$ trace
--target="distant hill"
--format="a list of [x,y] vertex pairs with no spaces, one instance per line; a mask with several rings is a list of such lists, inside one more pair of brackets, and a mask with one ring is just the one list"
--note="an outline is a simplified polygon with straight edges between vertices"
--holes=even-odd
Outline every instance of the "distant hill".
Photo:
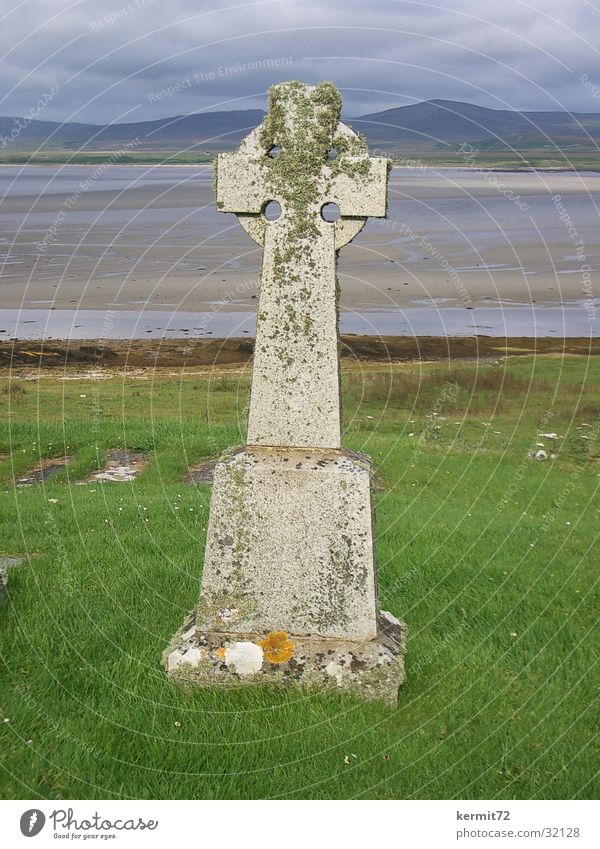
[[[392,149],[431,150],[454,149],[463,142],[472,144],[480,149],[496,150],[554,145],[564,148],[594,148],[600,141],[600,113],[540,112],[521,112],[491,109],[467,103],[444,100],[432,100],[412,105],[394,108],[345,120],[357,130],[365,134],[370,144]],[[113,150],[134,143],[136,150],[178,150],[213,151],[235,147],[243,136],[260,123],[264,115],[263,110],[236,110],[232,111],[206,112],[142,122],[102,125],[33,121],[17,132],[19,119],[0,116],[0,154],[34,149],[41,145],[47,150]]]
[[371,143],[400,144],[410,142],[412,147],[451,146],[465,142],[486,142],[486,147],[519,147],[532,145],[584,143],[591,146],[600,140],[600,113],[573,113],[557,111],[541,112],[521,112],[491,109],[467,103],[444,100],[432,100],[413,105],[405,106],[365,115],[352,120],[353,127],[365,134]]
[[[116,149],[139,138],[137,149],[178,149],[195,146],[200,150],[213,150],[236,146],[242,137],[261,122],[265,113],[261,110],[232,110],[170,117],[153,121],[99,125],[76,123],[59,124],[45,121],[33,121],[11,141],[11,133],[15,136],[15,118],[0,117],[0,152],[36,147],[45,141],[45,147],[50,148],[97,150]],[[10,139],[8,144],[2,144],[2,138]]]

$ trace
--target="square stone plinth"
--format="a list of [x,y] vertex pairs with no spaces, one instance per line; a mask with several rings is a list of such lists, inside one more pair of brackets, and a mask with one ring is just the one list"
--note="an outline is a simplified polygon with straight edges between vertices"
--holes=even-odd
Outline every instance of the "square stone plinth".
[[371,466],[369,458],[339,450],[249,447],[216,464],[197,623],[200,633],[220,632],[246,634],[263,634],[277,631],[306,636],[347,640],[369,640],[377,637],[377,606],[371,495]]
[[353,641],[274,632],[267,634],[247,633],[201,632],[197,629],[196,610],[174,637],[163,657],[163,662],[169,677],[177,681],[208,686],[231,688],[260,684],[288,685],[294,684],[314,690],[343,692],[367,699],[381,700],[393,707],[397,701],[398,689],[404,680],[404,660],[406,641],[406,626],[390,614],[382,611],[377,618],[377,634],[373,639]]

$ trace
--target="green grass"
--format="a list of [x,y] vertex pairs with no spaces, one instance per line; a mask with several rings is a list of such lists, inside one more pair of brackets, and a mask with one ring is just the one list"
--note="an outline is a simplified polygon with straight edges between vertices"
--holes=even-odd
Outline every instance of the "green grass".
[[[593,795],[595,715],[598,694],[593,637],[599,507],[599,358],[517,357],[495,364],[356,365],[344,372],[345,445],[373,455],[381,488],[377,493],[377,547],[382,607],[402,617],[410,627],[407,675],[396,710],[329,693],[260,688],[231,693],[182,687],[167,680],[160,666],[161,653],[197,599],[211,488],[181,483],[188,465],[243,441],[249,373],[222,372],[213,376],[161,374],[63,381],[46,373],[39,380],[5,379],[0,386],[0,403],[7,409],[0,447],[9,456],[0,466],[0,528],[3,554],[28,553],[28,559],[10,572],[8,597],[0,609],[0,793],[3,798],[351,798],[588,798]],[[151,454],[150,467],[132,484],[75,485],[100,463],[106,449],[124,446]],[[70,468],[40,486],[15,490],[10,481],[40,459],[66,453],[74,458]],[[526,460],[539,440],[558,455],[553,461]],[[563,438],[555,442],[537,436],[554,430]]]
[[[467,153],[444,146],[439,149],[414,149],[393,144],[377,143],[377,147],[385,152],[397,165],[413,167],[418,163],[425,167],[440,168],[471,168],[509,170],[553,170],[600,171],[600,155],[597,149],[578,145],[566,146],[563,150],[554,147],[542,148],[534,145],[520,149],[510,148],[495,150],[480,142],[474,142]],[[225,144],[210,150],[182,150],[178,148],[162,150],[133,150],[123,153],[119,150],[78,150],[44,147],[38,150],[24,150],[0,151],[0,164],[100,164],[109,161],[113,156],[118,164],[160,165],[210,163],[221,149],[228,150],[233,146]],[[477,149],[476,159],[467,161],[470,151]]]
[[72,165],[95,164],[102,164],[108,162],[123,165],[163,165],[210,163],[215,155],[206,151],[154,150],[131,151],[124,153],[119,149],[97,150],[88,150],[52,149],[43,148],[39,150],[28,151],[0,152],[0,164],[10,165],[27,164],[35,165],[54,164],[68,164]]

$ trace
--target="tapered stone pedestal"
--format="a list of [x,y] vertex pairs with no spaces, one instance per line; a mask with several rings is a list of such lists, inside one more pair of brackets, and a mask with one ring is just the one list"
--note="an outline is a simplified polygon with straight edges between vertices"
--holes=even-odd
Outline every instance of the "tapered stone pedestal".
[[285,630],[291,633],[364,640],[376,636],[376,596],[370,480],[370,461],[345,451],[248,447],[216,465],[198,615],[198,629],[224,629],[237,632]]
[[370,459],[347,451],[247,447],[216,464],[199,607],[177,636],[165,659],[169,673],[210,683],[232,685],[258,679],[276,681],[294,679],[309,686],[336,686],[393,702],[403,675],[404,636],[401,624],[387,613],[383,619],[378,613],[374,556]]

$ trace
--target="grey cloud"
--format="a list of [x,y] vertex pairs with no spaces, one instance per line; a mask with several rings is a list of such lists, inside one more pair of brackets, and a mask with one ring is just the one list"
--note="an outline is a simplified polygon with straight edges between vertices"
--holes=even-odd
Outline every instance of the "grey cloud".
[[[574,0],[567,4],[547,0],[536,9],[528,2],[510,0],[494,5],[468,0],[436,2],[333,0],[327,4],[305,0],[273,0],[236,6],[222,2],[199,4],[194,0],[81,2],[69,10],[66,0],[32,0],[7,15],[3,23],[4,42],[12,52],[1,60],[0,114],[24,115],[53,83],[59,90],[41,116],[51,120],[111,121],[127,114],[130,121],[218,108],[248,108],[265,105],[265,89],[281,79],[298,78],[311,82],[332,78],[344,91],[347,114],[357,114],[433,98],[464,100],[496,108],[598,110],[598,102],[578,80],[583,74],[600,85],[599,41],[600,13],[584,0]],[[173,96],[156,98],[151,95],[175,87]]]

